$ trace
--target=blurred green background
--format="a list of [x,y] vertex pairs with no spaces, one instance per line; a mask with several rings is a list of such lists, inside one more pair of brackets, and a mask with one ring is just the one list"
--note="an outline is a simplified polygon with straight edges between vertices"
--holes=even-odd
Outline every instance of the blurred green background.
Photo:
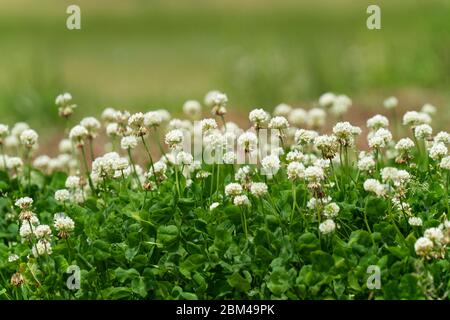
[[[100,110],[108,106],[144,111],[155,108],[179,109],[186,99],[203,99],[204,94],[213,88],[228,93],[231,111],[260,106],[270,109],[281,102],[307,106],[325,91],[349,94],[355,102],[354,108],[378,109],[384,97],[397,94],[405,108],[417,108],[428,101],[442,108],[450,109],[450,0],[347,1],[329,0],[302,1],[258,0],[157,1],[131,0],[1,0],[0,8],[0,122],[28,121],[36,129],[45,129],[48,134],[60,129],[54,99],[59,92],[70,91],[78,105],[73,122],[88,114],[99,115]],[[382,10],[382,29],[373,31],[366,28],[366,9],[369,4],[379,4]],[[69,4],[78,4],[82,11],[82,30],[66,30],[66,9]]]

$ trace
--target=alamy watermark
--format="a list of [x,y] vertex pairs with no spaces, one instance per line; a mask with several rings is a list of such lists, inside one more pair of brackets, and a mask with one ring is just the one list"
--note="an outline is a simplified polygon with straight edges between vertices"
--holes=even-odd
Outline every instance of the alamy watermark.
[[81,280],[81,276],[80,269],[77,265],[69,265],[65,273],[70,274],[66,282],[67,288],[71,290],[76,290],[80,289]]

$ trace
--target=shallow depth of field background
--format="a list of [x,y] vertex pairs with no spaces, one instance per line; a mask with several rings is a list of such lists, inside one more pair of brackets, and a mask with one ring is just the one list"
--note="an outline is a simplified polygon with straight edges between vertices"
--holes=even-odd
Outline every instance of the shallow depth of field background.
[[[435,103],[445,118],[450,105],[450,0],[415,1],[411,0],[382,1],[318,0],[314,1],[244,0],[147,1],[143,0],[60,0],[1,0],[0,8],[0,122],[12,124],[16,121],[27,121],[44,135],[52,135],[63,127],[58,119],[54,99],[59,92],[70,91],[79,107],[73,119],[74,123],[87,114],[99,116],[101,110],[107,106],[144,111],[156,108],[179,110],[186,99],[202,99],[207,90],[218,89],[228,93],[232,117],[245,116],[244,111],[256,106],[272,109],[277,103],[284,102],[299,106],[310,107],[320,94],[326,91],[349,94],[354,100],[353,113],[382,111],[380,105],[385,96],[397,94],[404,110],[418,108],[426,102]],[[66,9],[69,4],[78,4],[82,11],[82,31],[70,31],[65,28]],[[382,9],[382,31],[371,31],[366,28],[366,9],[369,4],[379,4]]]

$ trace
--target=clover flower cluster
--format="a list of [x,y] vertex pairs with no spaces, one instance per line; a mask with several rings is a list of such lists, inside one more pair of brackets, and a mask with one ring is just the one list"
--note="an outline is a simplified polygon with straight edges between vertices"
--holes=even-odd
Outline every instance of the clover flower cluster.
[[[26,168],[31,158],[33,168],[49,174],[62,170],[68,174],[64,189],[55,190],[54,199],[62,206],[81,205],[90,197],[113,190],[110,183],[155,195],[171,184],[179,198],[189,193],[191,188],[211,188],[211,198],[207,205],[212,213],[229,204],[243,209],[269,203],[276,212],[278,208],[269,190],[281,180],[292,188],[292,216],[304,212],[316,222],[317,231],[327,236],[339,231],[339,215],[344,208],[334,191],[345,194],[351,185],[365,196],[376,197],[387,202],[397,218],[405,216],[410,227],[420,227],[425,223],[408,201],[409,186],[415,183],[418,167],[425,163],[423,170],[436,170],[443,179],[450,174],[450,157],[448,153],[450,134],[444,131],[433,134],[432,119],[437,109],[428,103],[419,111],[408,111],[403,116],[402,123],[406,127],[408,136],[401,137],[389,128],[394,126],[385,115],[377,114],[366,120],[368,150],[358,151],[358,140],[362,134],[362,129],[342,119],[352,105],[352,100],[344,94],[326,93],[309,109],[282,103],[276,106],[272,113],[261,108],[255,108],[248,114],[249,126],[243,129],[235,123],[227,121],[228,96],[214,89],[204,97],[203,104],[196,100],[186,100],[181,109],[188,119],[173,118],[167,110],[154,110],[132,113],[107,107],[99,118],[87,117],[71,128],[60,142],[57,156],[39,155],[34,158],[38,145],[39,135],[25,123],[17,123],[10,129],[8,125],[0,124],[1,168],[25,181]],[[33,202],[28,198],[21,198],[15,203],[20,209],[20,235],[24,241],[33,241],[32,252],[34,256],[52,253],[52,229],[47,225],[41,225],[38,218],[31,210]],[[416,254],[426,257],[442,256],[442,251],[437,242],[437,231],[429,231],[416,245]],[[209,149],[217,162],[205,165],[199,162],[195,151],[185,149],[198,133],[202,137],[201,152]],[[53,226],[60,238],[67,238],[74,230],[74,221],[64,214],[56,214]],[[73,114],[75,107],[70,94],[64,93],[56,98],[60,115],[67,118]],[[400,103],[394,96],[383,101],[384,107],[392,112]],[[243,157],[258,158],[255,163],[241,165],[237,160]],[[101,154],[98,147],[99,135],[109,140]],[[297,198],[299,188],[307,195],[302,209]],[[263,128],[269,130],[270,142],[264,141],[259,136]],[[326,126],[329,116],[339,120],[334,126]],[[209,117],[201,118],[203,107],[211,110]],[[144,166],[142,157],[135,157],[139,152],[147,159]],[[444,238],[447,227],[441,227]]]
[[423,237],[420,237],[415,243],[414,247],[416,252],[418,256],[422,257],[428,260],[433,259],[444,259],[447,247],[450,243],[450,222],[446,220],[440,224],[436,227],[429,228],[424,231]]

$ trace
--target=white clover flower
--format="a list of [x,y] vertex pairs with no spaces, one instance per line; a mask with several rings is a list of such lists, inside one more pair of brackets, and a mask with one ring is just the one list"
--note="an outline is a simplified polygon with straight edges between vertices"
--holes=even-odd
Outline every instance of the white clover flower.
[[392,182],[396,186],[400,186],[406,184],[410,179],[410,174],[405,170],[399,170],[393,167],[386,167],[381,170],[381,175],[383,183],[384,182]]
[[11,263],[16,261],[19,260],[19,256],[16,254],[10,254],[8,257],[8,262]]
[[137,112],[139,113],[132,114],[128,119],[128,125],[132,128],[138,130],[144,125],[144,121],[145,117],[143,113],[141,112]]
[[327,109],[332,107],[335,102],[336,98],[336,96],[334,93],[329,92],[322,94],[319,98],[319,105],[322,107]]
[[52,250],[51,243],[48,241],[44,239],[40,239],[33,247],[32,249],[32,253],[36,258],[42,255],[50,255],[52,254]]
[[179,129],[175,129],[168,132],[165,137],[165,143],[172,149],[176,149],[183,143],[184,137],[183,132]]
[[368,139],[368,143],[370,148],[383,148],[387,146],[392,140],[392,135],[390,131],[384,128],[380,128],[371,135],[369,135]]
[[439,160],[448,154],[448,150],[444,143],[434,143],[431,147],[429,151],[430,158],[431,158],[434,160]]
[[305,155],[301,152],[298,150],[293,150],[289,152],[288,153],[286,156],[286,161],[289,162],[294,162],[294,161],[298,162],[302,162],[304,158]]
[[250,190],[251,194],[257,197],[261,197],[268,193],[268,187],[266,183],[260,182],[255,182],[250,184]]
[[420,112],[413,111],[409,111],[404,114],[403,119],[403,124],[406,125],[411,126],[415,126],[423,124],[430,124],[431,122],[431,118],[428,114]]
[[218,126],[216,121],[214,119],[210,118],[207,118],[200,121],[201,129],[203,134],[207,134],[209,132],[214,129],[217,129]]
[[409,225],[414,226],[422,226],[423,223],[421,218],[417,217],[410,217],[408,220]]
[[176,158],[178,166],[179,165],[191,165],[193,162],[193,156],[189,153],[182,151],[181,151],[177,154]]
[[257,136],[252,132],[247,131],[243,133],[239,136],[237,141],[239,145],[243,147],[244,148],[246,152],[248,152],[256,150],[258,141]]
[[421,108],[421,112],[424,113],[425,113],[431,116],[435,114],[437,110],[438,109],[434,106],[428,103],[427,103]]
[[237,183],[229,183],[229,184],[225,186],[225,194],[228,196],[237,196],[243,193],[243,189],[241,185]]
[[319,225],[319,231],[323,234],[329,234],[335,231],[336,227],[336,226],[333,220],[329,219],[327,219]]
[[33,166],[41,170],[43,170],[45,171],[48,167],[50,161],[50,157],[46,155],[40,155],[42,156],[38,156],[33,162]]
[[273,175],[277,173],[277,172],[280,168],[281,163],[279,158],[278,155],[274,154],[270,154],[262,159],[261,161],[261,165],[264,170],[265,174]]
[[125,150],[128,150],[133,149],[137,147],[138,143],[137,137],[136,137],[132,135],[130,136],[126,136],[121,139],[121,148]]
[[214,105],[214,99],[219,92],[220,94],[220,91],[216,90],[212,90],[207,93],[204,98],[204,103],[206,107],[212,108]]
[[153,166],[153,170],[148,171],[151,172],[153,172],[154,169],[155,173],[155,174],[159,175],[163,175],[165,174],[167,169],[167,165],[163,162],[161,161],[156,161]]
[[0,124],[0,143],[1,141],[1,140],[7,136],[8,136],[9,132],[9,128],[8,125]]
[[24,223],[23,222],[19,230],[19,234],[21,238],[26,239],[31,239],[33,236],[33,232],[31,228],[29,223],[27,222]]
[[20,209],[25,210],[31,207],[33,203],[33,199],[29,197],[21,197],[15,201],[15,205],[20,208]]
[[215,202],[210,205],[209,210],[212,211],[217,208],[220,204],[219,202]]
[[170,121],[168,125],[168,130],[178,129],[182,130],[191,131],[193,127],[192,124],[192,122],[188,120],[183,120],[177,118],[170,120]]
[[420,124],[422,125],[417,125],[414,130],[414,134],[417,139],[427,139],[431,137],[432,133],[432,127],[427,124]]
[[70,154],[72,151],[72,144],[70,140],[68,139],[62,139],[59,144],[58,147],[59,152],[62,153]]
[[417,239],[414,246],[416,254],[419,256],[425,257],[430,253],[434,246],[433,242],[429,239],[425,237],[420,237],[422,238]]
[[276,116],[282,116],[287,117],[291,111],[292,109],[293,108],[289,105],[284,103],[280,103],[282,104],[277,105],[274,110],[273,114]]
[[20,135],[20,142],[26,147],[30,148],[34,146],[37,142],[38,138],[38,134],[34,130],[30,129],[25,129]]
[[359,170],[367,172],[372,170],[374,169],[376,164],[373,157],[369,155],[365,155],[367,156],[360,157],[358,161],[357,166]]
[[47,225],[39,225],[34,229],[34,233],[35,235],[38,239],[47,238],[51,236],[51,230],[49,226]]
[[424,233],[424,236],[432,241],[436,244],[439,245],[441,244],[444,238],[444,235],[441,229],[439,228],[428,228],[430,229],[426,229]]
[[84,143],[85,142],[83,140],[87,137],[89,133],[87,129],[83,126],[79,125],[77,125],[71,129],[69,134],[69,138],[79,146],[83,145]]
[[171,115],[167,110],[163,109],[159,109],[155,111],[160,115],[160,116],[162,120],[162,122],[166,122],[170,121],[171,117]]
[[339,214],[340,208],[336,203],[332,202],[326,205],[325,206],[323,210],[323,214],[328,218],[333,218],[337,216]]
[[239,206],[251,206],[251,205],[250,201],[246,195],[239,195],[235,197],[234,196],[233,203],[234,205]]
[[393,109],[397,107],[398,105],[398,100],[397,98],[392,96],[393,97],[388,97],[388,98],[384,100],[383,104],[386,109]]
[[377,114],[371,118],[368,119],[366,125],[367,127],[373,131],[375,131],[379,129],[380,128],[387,128],[389,125],[389,120],[385,116]]
[[322,135],[317,137],[316,137],[314,141],[314,145],[318,148],[317,149],[321,151],[324,158],[329,159],[330,159],[334,158],[338,150],[338,141],[335,135]]
[[205,179],[211,175],[211,173],[207,171],[202,170],[198,172],[197,171],[196,178],[199,179]]
[[65,183],[65,187],[72,190],[75,189],[79,188],[81,185],[80,181],[80,177],[76,176],[68,176],[66,179]]
[[160,125],[163,121],[163,116],[161,112],[155,111],[150,111],[144,114],[144,125],[148,127],[156,127]]
[[69,233],[73,231],[75,227],[75,224],[73,220],[69,217],[63,213],[58,213],[54,215],[53,224],[55,228],[58,232],[58,236],[65,238],[69,235]]
[[115,121],[116,117],[116,112],[118,112],[114,109],[109,107],[104,109],[101,115],[101,119],[107,123],[110,123]]
[[307,112],[302,108],[294,108],[289,114],[288,119],[291,124],[297,127],[299,127],[305,124],[307,120]]
[[250,179],[250,178],[254,173],[250,167],[248,166],[244,166],[240,168],[239,167],[238,171],[235,175],[235,179],[239,181],[244,184],[251,180]]
[[313,210],[317,210],[315,209],[320,208],[324,205],[326,205],[332,201],[332,198],[328,196],[329,197],[319,198],[320,199],[313,197],[307,202],[307,208]]
[[66,105],[71,102],[72,98],[71,94],[66,92],[66,93],[61,94],[57,96],[55,100],[55,104],[59,106],[63,106]]
[[320,128],[324,126],[325,124],[326,117],[326,113],[323,109],[317,108],[313,108],[308,111],[307,119],[307,123],[309,127],[316,128]]
[[285,117],[281,116],[275,116],[270,120],[269,125],[268,125],[270,129],[274,129],[281,130],[286,129],[289,127],[289,123],[287,119]]
[[436,135],[433,139],[434,142],[437,143],[441,142],[439,143],[449,144],[450,142],[450,134],[448,132],[442,131],[437,134]]
[[228,98],[226,94],[219,92],[218,92],[213,96],[212,101],[212,114],[215,115],[222,116],[227,113],[226,107],[227,101],[228,103]]
[[113,122],[111,123],[109,123],[106,127],[106,132],[108,136],[113,137],[120,135],[119,125],[117,123]]
[[24,122],[17,122],[13,127],[11,130],[11,135],[18,137],[16,138],[20,137],[21,133],[26,130],[30,128],[28,124]]
[[399,140],[395,146],[395,149],[401,152],[407,152],[414,148],[414,142],[409,138],[403,138]]
[[447,156],[443,158],[442,159],[439,165],[440,167],[441,168],[445,170],[450,170],[450,156]]
[[17,148],[20,144],[19,138],[14,135],[10,135],[6,137],[3,142],[6,147],[9,148]]
[[316,184],[320,183],[325,177],[324,172],[322,168],[317,166],[309,166],[311,167],[307,167],[304,172],[304,175],[306,179],[309,183]]
[[305,174],[305,168],[303,164],[299,162],[295,161],[292,161],[287,167],[287,174],[289,179],[292,180],[300,179],[304,178]]
[[236,161],[236,154],[232,151],[227,151],[229,152],[225,152],[223,156],[223,162],[226,164],[234,164]]
[[270,117],[269,113],[262,109],[253,109],[249,114],[249,120],[256,126],[254,127],[260,128],[266,125],[268,122],[270,118]]
[[195,118],[199,116],[201,113],[201,109],[202,109],[201,105],[198,101],[194,100],[189,100],[184,103],[182,108],[184,113],[191,118]]
[[358,127],[352,125],[348,122],[338,122],[333,128],[333,132],[337,139],[338,139],[339,143],[345,146],[352,146],[354,142],[354,137],[355,135],[359,135],[361,133],[361,129]]
[[56,201],[63,202],[68,201],[70,198],[70,194],[68,190],[66,189],[61,189],[56,191],[54,197]]
[[99,121],[94,117],[86,117],[81,120],[80,125],[84,127],[87,131],[88,133],[88,137],[93,138],[95,138],[96,137],[98,132],[101,127],[101,125]]
[[298,129],[295,133],[295,142],[300,145],[306,145],[312,143],[317,136],[318,138],[318,134],[317,132],[312,130]]
[[127,111],[116,111],[114,114],[114,122],[116,122],[119,124],[124,125],[128,123],[128,118],[130,117],[130,113]]
[[365,191],[376,193],[375,194],[379,197],[381,197],[385,195],[386,190],[385,186],[381,184],[378,180],[374,179],[368,179],[364,182],[363,187]]
[[203,143],[204,145],[212,150],[218,150],[222,148],[226,145],[226,139],[224,135],[219,131],[217,130],[213,130],[215,131],[209,131],[211,132],[207,135],[203,137]]
[[23,162],[21,158],[19,157],[8,157],[6,160],[7,167],[8,169],[12,169],[17,170],[23,167]]
[[339,117],[346,113],[351,106],[352,105],[352,101],[348,96],[344,95],[338,95],[335,99],[333,103],[330,108],[330,111],[334,116]]

